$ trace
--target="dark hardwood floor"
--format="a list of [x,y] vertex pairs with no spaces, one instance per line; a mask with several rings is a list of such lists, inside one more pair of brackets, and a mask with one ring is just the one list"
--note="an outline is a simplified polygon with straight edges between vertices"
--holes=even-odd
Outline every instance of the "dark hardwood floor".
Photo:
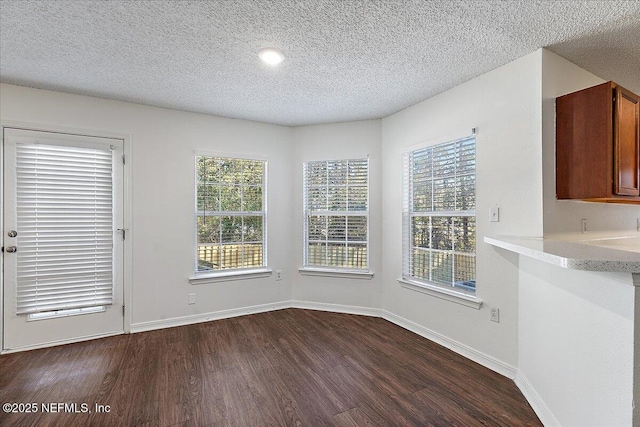
[[[513,382],[430,341],[379,318],[294,309],[278,311],[130,335],[125,335],[45,349],[0,356],[0,403],[34,403],[38,413],[0,413],[0,426],[228,426],[279,426],[292,425],[317,426],[540,426],[540,422]],[[109,412],[96,412],[96,404],[103,405]],[[61,412],[43,413],[44,408]],[[57,403],[77,405],[64,407]]]

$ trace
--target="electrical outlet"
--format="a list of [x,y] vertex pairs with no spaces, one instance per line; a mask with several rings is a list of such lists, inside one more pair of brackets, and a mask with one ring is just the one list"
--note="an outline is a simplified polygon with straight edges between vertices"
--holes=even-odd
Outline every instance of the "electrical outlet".
[[491,308],[490,316],[490,320],[494,322],[499,323],[500,321],[499,309],[497,308]]
[[188,304],[190,305],[194,305],[196,302],[196,294],[194,293],[190,294],[188,294]]
[[497,206],[495,206],[491,208],[490,213],[490,222],[499,222],[499,207]]
[[281,270],[277,270],[275,271],[276,275],[276,281],[281,281],[282,279],[282,272]]
[[640,218],[638,218],[637,221],[637,231],[639,231],[640,233]]
[[587,232],[587,221],[586,219],[582,219],[581,222],[581,233],[584,234]]

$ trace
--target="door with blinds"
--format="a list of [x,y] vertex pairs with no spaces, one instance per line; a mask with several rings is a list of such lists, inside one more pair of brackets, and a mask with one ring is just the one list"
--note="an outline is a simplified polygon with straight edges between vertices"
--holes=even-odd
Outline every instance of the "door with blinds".
[[123,332],[123,236],[119,229],[123,229],[123,140],[8,128],[4,128],[3,254],[3,350],[38,347],[119,333]]

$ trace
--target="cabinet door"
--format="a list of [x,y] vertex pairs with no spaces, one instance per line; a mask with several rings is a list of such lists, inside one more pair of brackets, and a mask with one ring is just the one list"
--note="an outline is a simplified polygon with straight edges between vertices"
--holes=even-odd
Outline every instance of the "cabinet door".
[[639,110],[640,104],[638,96],[618,86],[616,90],[616,104],[614,122],[614,194],[619,195],[639,196],[640,151],[639,140],[640,129],[639,124]]

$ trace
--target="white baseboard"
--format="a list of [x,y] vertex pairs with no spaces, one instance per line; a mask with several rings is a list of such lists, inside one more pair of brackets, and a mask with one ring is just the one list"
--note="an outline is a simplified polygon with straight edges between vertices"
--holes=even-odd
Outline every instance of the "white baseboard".
[[[131,324],[131,333],[135,333],[186,325],[290,308],[304,309],[379,317],[437,343],[489,369],[513,380],[533,409],[545,427],[555,427],[561,425],[546,404],[522,372],[508,364],[416,323],[385,310],[367,307],[294,300],[278,302],[206,313],[161,320]],[[31,347],[24,347],[17,349],[4,350],[0,354],[4,354],[100,338],[120,334],[116,333],[48,343]]]
[[288,300],[279,302],[219,311],[146,322],[135,323],[131,325],[131,333],[135,333],[166,328],[186,325],[241,316],[250,314],[254,314],[289,308],[293,308],[314,310],[379,317],[382,310],[373,308],[325,303],[311,302],[295,300]]
[[491,370],[511,379],[516,377],[516,368],[504,362],[443,335],[385,310],[381,312],[381,317],[401,327],[439,344]]
[[[388,311],[376,308],[294,300],[278,302],[180,317],[139,323],[131,324],[131,333],[135,333],[199,323],[290,308],[304,309],[379,317],[437,343],[491,370],[509,378],[513,379],[542,422],[547,427],[561,426],[559,422],[534,388],[521,371],[506,363],[416,323]],[[105,337],[110,335],[88,337],[78,340],[72,340],[49,343],[33,347],[34,349]],[[2,354],[33,349],[25,348],[5,350]]]
[[[377,317],[382,318],[446,347],[500,374],[512,379],[516,378],[516,369],[505,363],[445,336],[392,313],[381,309],[368,307],[295,300],[287,300],[278,302],[198,314],[131,324],[130,332],[135,333],[193,324],[290,308],[305,309]],[[113,334],[104,335],[72,340],[48,343],[32,347],[6,350],[1,353],[7,353],[47,347],[103,337]],[[533,388],[529,387],[533,392],[532,396],[538,396],[538,400],[542,402]]]
[[153,321],[131,324],[131,332],[134,333],[198,323],[234,317],[289,308],[306,309],[376,317],[380,317],[446,347],[459,354],[511,379],[515,379],[516,373],[515,368],[503,362],[409,320],[405,319],[390,312],[376,308],[316,302],[296,300],[288,300],[279,302],[227,310]]
[[364,315],[364,316],[381,317],[381,310],[376,308],[357,306],[344,305],[328,303],[313,302],[296,300],[291,300],[289,308],[293,308],[315,310],[349,314]]
[[380,317],[397,325],[443,346],[510,379],[514,379],[517,371],[514,367],[445,336],[385,310],[374,308],[325,303],[292,300],[290,303],[290,308],[294,308],[316,310],[360,315]]
[[385,310],[359,306],[352,306],[336,304],[292,300],[290,303],[290,308],[306,309],[351,314],[379,317],[437,343],[489,369],[511,379],[515,378],[517,370],[514,367],[445,336]]
[[199,314],[146,322],[136,323],[131,325],[131,333],[141,332],[160,329],[193,324],[235,317],[284,309],[290,307],[290,301],[277,302],[252,306]]
[[518,370],[514,381],[542,423],[546,427],[556,427],[561,425],[538,393],[522,372],[523,371]]

